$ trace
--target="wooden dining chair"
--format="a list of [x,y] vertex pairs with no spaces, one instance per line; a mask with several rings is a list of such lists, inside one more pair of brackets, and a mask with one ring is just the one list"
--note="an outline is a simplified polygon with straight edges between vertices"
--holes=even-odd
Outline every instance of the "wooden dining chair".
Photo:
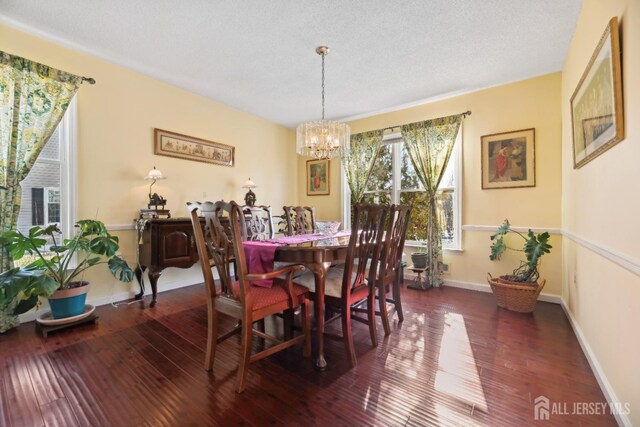
[[[215,359],[216,345],[237,333],[240,333],[241,348],[237,391],[242,392],[246,386],[249,364],[284,349],[303,342],[303,353],[306,358],[311,352],[309,306],[309,289],[292,282],[292,274],[303,267],[299,265],[292,265],[277,271],[264,274],[249,274],[247,268],[247,263],[243,246],[243,227],[241,226],[244,216],[239,206],[234,201],[228,203],[220,202],[188,203],[194,230],[196,245],[201,263],[207,291],[208,321],[208,332],[205,365],[205,370],[211,370]],[[254,323],[274,314],[288,310],[292,312],[300,306],[303,334],[283,341],[252,328]],[[227,315],[240,321],[233,329],[222,334],[218,333],[218,314]],[[276,344],[251,355],[253,335]],[[229,259],[233,254],[236,258],[238,281],[232,278],[229,267]],[[209,260],[216,266],[220,280],[220,290],[216,288]],[[257,280],[272,280],[272,287],[252,286],[251,282]],[[226,233],[223,223],[225,218],[230,223],[231,236]],[[198,211],[205,217],[204,231],[200,223]]]
[[[377,296],[379,303],[379,313],[381,317],[385,335],[389,335],[391,333],[389,316],[387,308],[387,303],[392,303],[401,323],[404,319],[402,308],[400,288],[401,284],[401,268],[402,256],[408,224],[410,219],[411,207],[407,205],[392,205],[389,212],[389,219],[385,233],[385,237],[379,259],[378,273],[376,278]],[[387,297],[390,291],[393,297]]]
[[274,236],[274,228],[271,207],[262,205],[260,206],[242,206],[241,209],[245,216],[246,238],[251,241],[272,239]]
[[285,214],[286,226],[286,235],[288,236],[314,233],[316,229],[315,210],[313,207],[304,206],[283,206]]
[[[390,206],[373,204],[355,204],[352,228],[345,263],[339,267],[328,269],[325,279],[325,304],[340,313],[324,323],[328,323],[338,318],[342,319],[342,337],[326,333],[327,338],[343,340],[348,359],[352,367],[358,365],[353,342],[351,323],[352,319],[368,325],[372,344],[377,346],[377,340],[375,310],[375,278],[379,257],[382,247],[386,219]],[[295,280],[308,287],[311,292],[315,292],[315,279],[311,272],[306,272]],[[352,314],[352,309],[364,301],[367,305],[367,319]]]

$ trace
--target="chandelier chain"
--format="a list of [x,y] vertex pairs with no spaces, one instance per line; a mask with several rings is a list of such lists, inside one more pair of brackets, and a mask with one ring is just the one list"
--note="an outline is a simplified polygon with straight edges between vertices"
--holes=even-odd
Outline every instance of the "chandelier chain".
[[322,58],[322,120],[325,120],[325,54],[324,52],[321,54]]

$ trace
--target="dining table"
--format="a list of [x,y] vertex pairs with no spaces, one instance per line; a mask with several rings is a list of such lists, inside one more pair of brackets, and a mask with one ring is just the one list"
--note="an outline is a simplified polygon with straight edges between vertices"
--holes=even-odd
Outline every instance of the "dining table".
[[[267,240],[253,246],[261,252],[267,243],[275,245],[271,250],[274,262],[302,264],[313,273],[315,282],[315,292],[313,296],[317,343],[317,351],[315,359],[315,367],[320,370],[326,369],[327,363],[324,354],[324,341],[325,303],[324,299],[325,291],[325,280],[328,270],[332,264],[339,264],[345,261],[351,233],[348,229],[332,234],[309,234],[279,237]],[[245,242],[245,252],[252,243]]]

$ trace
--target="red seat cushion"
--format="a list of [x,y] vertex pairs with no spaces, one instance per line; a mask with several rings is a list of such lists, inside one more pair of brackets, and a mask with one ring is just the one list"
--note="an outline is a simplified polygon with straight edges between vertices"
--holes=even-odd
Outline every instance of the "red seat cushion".
[[[277,278],[274,281],[273,286],[269,288],[258,286],[251,286],[251,293],[253,301],[253,311],[279,303],[286,301],[288,301],[288,295],[283,286],[286,286],[285,280]],[[294,283],[293,286],[294,295],[297,297],[309,292],[306,287]],[[240,284],[236,280],[232,285],[232,289],[233,293],[236,298],[240,298]]]

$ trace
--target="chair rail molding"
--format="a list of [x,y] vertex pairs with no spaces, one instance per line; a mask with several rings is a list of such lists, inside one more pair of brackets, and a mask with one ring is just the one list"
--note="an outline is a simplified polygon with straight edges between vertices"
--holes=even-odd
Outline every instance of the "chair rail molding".
[[617,251],[583,237],[569,230],[562,230],[562,234],[576,243],[609,260],[614,263],[640,277],[640,260]]
[[[562,234],[562,229],[555,227],[533,227],[513,226],[512,224],[511,229],[518,232],[522,232],[526,233],[530,229],[537,233],[548,231],[551,234]],[[488,225],[463,225],[462,228],[463,231],[473,231],[496,232],[500,226]]]
[[133,231],[135,230],[135,226],[133,222],[130,224],[107,224],[106,227],[108,231]]
[[[581,236],[569,230],[561,228],[530,227],[512,226],[513,231],[526,232],[530,229],[536,232],[542,232],[547,231],[551,234],[556,235],[561,235],[603,257],[638,276],[640,276],[640,259],[628,255],[620,252]],[[467,225],[462,226],[462,231],[472,231],[493,232],[497,231],[498,226],[488,225]]]

